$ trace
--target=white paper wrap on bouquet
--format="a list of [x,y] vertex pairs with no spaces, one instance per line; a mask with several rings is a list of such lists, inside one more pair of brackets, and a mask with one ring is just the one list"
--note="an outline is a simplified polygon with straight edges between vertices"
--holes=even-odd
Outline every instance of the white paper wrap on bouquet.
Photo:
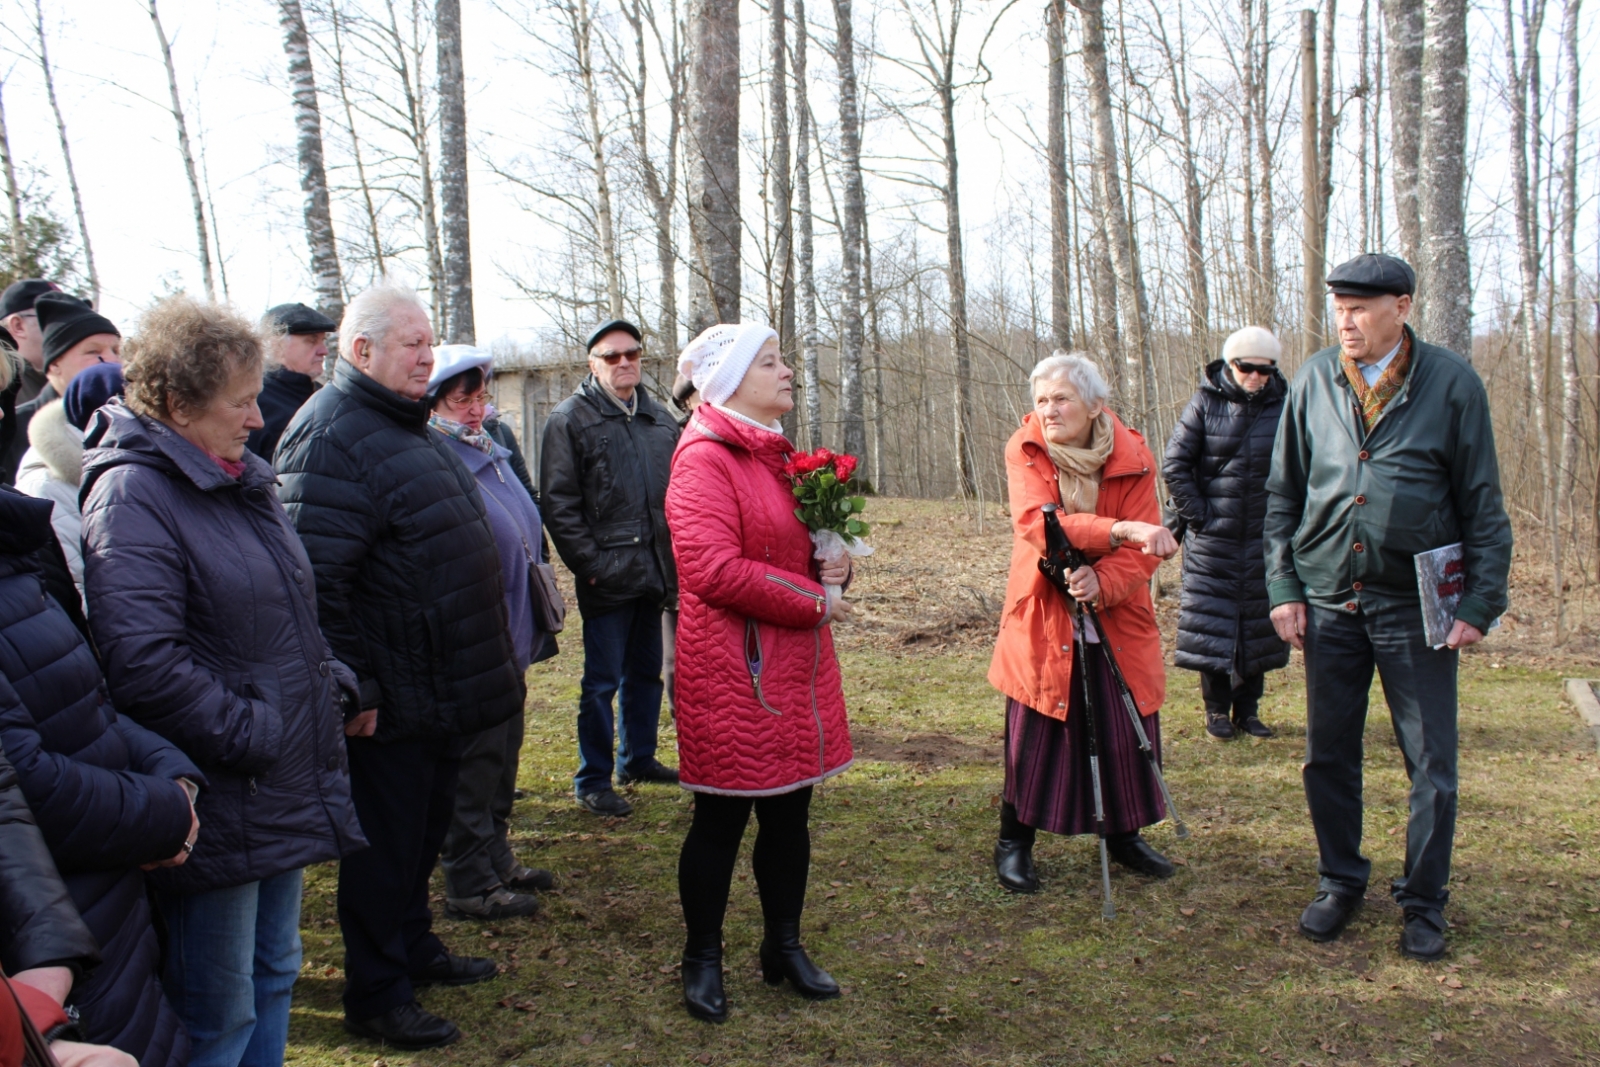
[[[873,548],[858,538],[847,537],[833,530],[811,530],[810,535],[815,547],[814,558],[826,562],[836,561],[846,556],[859,557],[873,554]],[[827,597],[827,610],[830,617],[842,594],[842,586],[824,583],[824,590]]]

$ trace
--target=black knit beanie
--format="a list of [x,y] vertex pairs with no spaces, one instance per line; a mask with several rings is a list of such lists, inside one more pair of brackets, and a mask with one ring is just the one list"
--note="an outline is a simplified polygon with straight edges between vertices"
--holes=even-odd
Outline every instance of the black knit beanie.
[[82,299],[63,293],[50,292],[40,295],[33,305],[42,333],[43,368],[48,368],[53,361],[68,353],[73,347],[88,337],[101,334],[121,335],[117,327],[108,319],[98,314]]

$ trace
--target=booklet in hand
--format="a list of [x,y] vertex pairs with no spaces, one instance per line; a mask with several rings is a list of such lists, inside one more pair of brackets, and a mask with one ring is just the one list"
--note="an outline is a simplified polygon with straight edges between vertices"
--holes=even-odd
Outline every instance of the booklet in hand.
[[[1464,590],[1466,573],[1462,543],[1456,543],[1416,555],[1414,559],[1418,578],[1422,613],[1427,643],[1435,650],[1443,648],[1448,640]],[[1490,629],[1497,628],[1499,619],[1491,624]]]

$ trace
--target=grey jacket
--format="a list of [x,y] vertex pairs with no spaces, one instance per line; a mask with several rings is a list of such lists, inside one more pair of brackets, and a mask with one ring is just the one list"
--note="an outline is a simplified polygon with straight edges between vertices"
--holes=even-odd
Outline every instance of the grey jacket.
[[1292,383],[1275,444],[1265,527],[1267,582],[1272,606],[1298,601],[1341,610],[1416,607],[1419,601],[1414,555],[1460,541],[1467,578],[1457,618],[1484,631],[1507,607],[1512,534],[1502,497],[1490,412],[1484,385],[1470,364],[1456,353],[1417,340],[1407,327],[1413,343],[1412,365],[1406,381],[1369,433],[1364,433],[1354,394],[1344,375],[1337,347],[1318,352],[1299,370]]

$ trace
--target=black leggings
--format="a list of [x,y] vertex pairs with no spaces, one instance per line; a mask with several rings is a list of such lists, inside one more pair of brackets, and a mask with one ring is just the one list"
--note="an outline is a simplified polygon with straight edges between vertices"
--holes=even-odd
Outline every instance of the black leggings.
[[682,847],[679,866],[680,897],[690,938],[716,935],[722,929],[738,848],[753,807],[759,824],[751,861],[766,922],[798,921],[804,906],[810,856],[808,817],[812,786],[787,793],[759,798],[701,793],[696,796],[693,822]]

